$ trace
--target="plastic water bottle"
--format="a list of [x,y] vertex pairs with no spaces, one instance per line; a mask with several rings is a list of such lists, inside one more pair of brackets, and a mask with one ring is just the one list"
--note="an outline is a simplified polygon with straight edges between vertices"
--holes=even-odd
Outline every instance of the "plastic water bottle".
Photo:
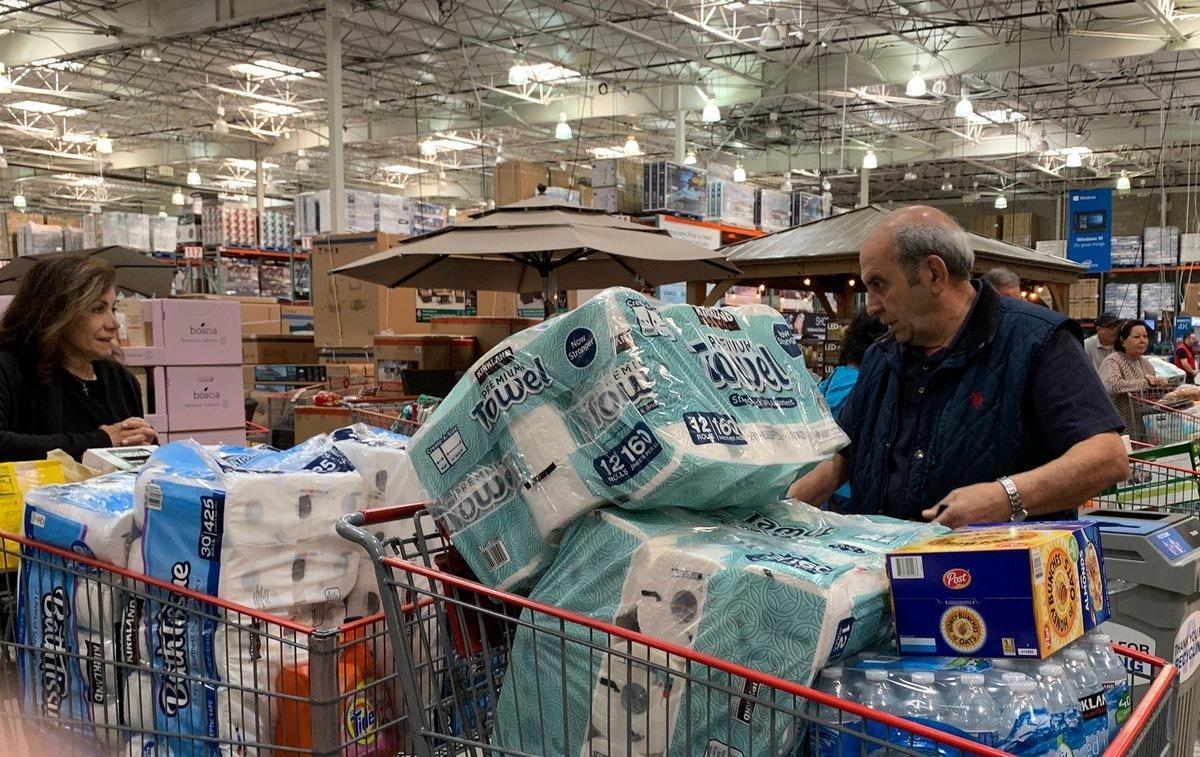
[[[810,754],[814,757],[859,757],[861,750],[861,741],[856,734],[861,733],[862,721],[858,716],[833,707],[820,704],[816,707],[816,722],[810,725],[809,742]],[[841,666],[833,666],[821,670],[819,691],[842,700],[850,700],[851,694]]]
[[978,673],[966,673],[959,676],[957,689],[943,720],[947,723],[965,732],[983,745],[994,746],[1002,736],[1003,724],[1000,710],[993,699],[984,688],[985,677]]
[[1075,752],[1085,745],[1085,737],[1081,727],[1082,722],[1077,692],[1066,676],[1063,666],[1052,662],[1047,662],[1038,667],[1035,680],[1041,693],[1046,699],[1055,730],[1064,736],[1065,743]]
[[1008,698],[1001,715],[1002,730],[1007,729],[1007,735],[998,743],[999,748],[1019,754],[1043,754],[1041,746],[1048,743],[1054,736],[1053,725],[1048,704],[1038,691],[1035,681],[1027,677],[1011,679],[1008,686]]
[[1116,737],[1119,730],[1129,718],[1131,707],[1131,694],[1128,676],[1120,657],[1112,648],[1112,640],[1109,634],[1094,632],[1085,637],[1084,643],[1089,653],[1089,659],[1104,689],[1109,721],[1109,741]]
[[[935,675],[930,671],[917,671],[910,675],[911,683],[902,687],[900,691],[900,701],[898,714],[903,717],[937,729],[939,720],[945,715],[945,702],[935,686]],[[890,742],[923,754],[938,754],[938,745],[934,742],[901,729],[891,729]]]
[[[899,710],[899,700],[894,689],[889,682],[889,676],[887,671],[883,669],[868,669],[865,674],[865,688],[861,701],[862,705],[876,711],[895,715]],[[864,723],[864,733],[881,741],[886,741],[888,737],[888,729],[886,725],[867,719]],[[882,748],[880,744],[867,743],[867,750]]]
[[985,690],[994,701],[1001,702],[1008,692],[1010,681],[1019,680],[1027,676],[1014,670],[993,666],[984,673],[985,679]]
[[1092,668],[1086,651],[1080,647],[1066,650],[1064,666],[1068,678],[1074,686],[1079,699],[1081,716],[1081,728],[1084,735],[1084,744],[1082,750],[1075,750],[1084,757],[1095,757],[1102,754],[1108,743],[1108,718],[1104,688]]

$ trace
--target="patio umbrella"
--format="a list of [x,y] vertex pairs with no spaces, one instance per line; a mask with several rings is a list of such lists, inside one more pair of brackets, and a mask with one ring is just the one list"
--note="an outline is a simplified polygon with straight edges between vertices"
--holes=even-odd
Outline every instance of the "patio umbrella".
[[389,250],[331,271],[388,287],[399,286],[543,293],[548,315],[557,289],[593,289],[614,286],[644,287],[686,281],[723,279],[740,274],[738,270],[724,260],[724,255],[669,236],[667,231],[613,217],[602,211],[540,195],[484,213],[467,222],[409,239]]
[[108,246],[97,248],[19,257],[0,268],[0,295],[12,295],[17,291],[22,276],[41,260],[61,256],[98,257],[111,263],[117,271],[116,288],[127,294],[137,294],[148,297],[170,297],[175,269],[173,264],[155,259],[147,254],[133,249],[117,246]]

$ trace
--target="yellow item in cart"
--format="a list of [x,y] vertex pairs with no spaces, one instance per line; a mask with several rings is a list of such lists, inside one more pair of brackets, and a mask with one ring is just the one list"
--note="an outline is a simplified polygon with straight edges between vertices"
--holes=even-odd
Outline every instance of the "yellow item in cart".
[[1099,530],[1091,523],[1066,522],[971,527],[909,545],[889,553],[887,564],[900,652],[906,654],[966,655],[1045,658],[1074,641],[1108,616],[1104,578],[1100,567]]
[[[0,531],[16,534],[21,533],[25,491],[44,485],[66,483],[62,464],[55,460],[45,460],[8,463],[0,463]],[[2,570],[15,569],[18,565],[19,543],[2,539],[3,559]]]

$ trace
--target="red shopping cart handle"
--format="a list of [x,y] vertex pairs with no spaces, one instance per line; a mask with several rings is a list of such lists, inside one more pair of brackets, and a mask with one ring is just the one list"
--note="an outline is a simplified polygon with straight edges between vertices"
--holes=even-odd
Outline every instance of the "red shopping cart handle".
[[425,502],[411,504],[388,506],[363,510],[358,513],[363,519],[354,523],[354,525],[371,525],[412,516],[421,511],[427,509],[430,503]]

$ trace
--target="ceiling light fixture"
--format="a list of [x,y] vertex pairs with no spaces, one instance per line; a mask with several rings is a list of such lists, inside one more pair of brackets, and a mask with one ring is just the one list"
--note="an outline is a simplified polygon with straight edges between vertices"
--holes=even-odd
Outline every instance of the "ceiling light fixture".
[[1077,149],[1072,149],[1067,152],[1065,164],[1067,168],[1082,168],[1082,158],[1081,151]]
[[876,155],[873,148],[869,148],[863,160],[862,167],[863,169],[872,170],[878,168],[878,163]]
[[918,179],[918,175],[912,170],[907,170],[903,177],[903,181],[914,181]]
[[780,191],[787,193],[791,193],[794,188],[790,176],[786,176],[780,187]]
[[1122,170],[1116,182],[1116,189],[1119,191],[1127,191],[1131,189],[1131,183],[1126,171]]
[[919,65],[914,65],[912,75],[907,84],[905,92],[906,96],[911,97],[924,97],[927,92],[927,87]]
[[218,119],[213,122],[212,127],[213,132],[218,135],[226,135],[230,133],[230,127],[227,121],[223,118],[218,117]]
[[996,198],[994,202],[994,208],[998,210],[1002,210],[1007,208],[1008,203],[1006,198],[1003,194],[999,194]]
[[707,98],[701,116],[702,123],[715,123],[721,121],[721,115],[719,107],[713,98]]
[[694,150],[688,150],[685,156],[684,161],[684,165],[694,165],[698,162],[696,154]]
[[6,66],[0,63],[0,94],[6,95],[12,93],[12,81]]
[[782,138],[782,129],[777,124],[778,114],[775,112],[771,112],[769,117],[770,121],[770,124],[765,131],[765,135],[767,139],[777,140]]
[[167,218],[168,216],[167,211],[166,213],[165,209],[159,211],[158,216],[160,218]]
[[428,158],[437,156],[437,148],[432,137],[427,137],[426,139],[420,142],[419,149],[421,155]]
[[821,184],[822,189],[825,191],[831,191],[831,183],[828,178],[823,178]]
[[738,163],[735,168],[733,174],[733,180],[738,183],[744,183],[747,179],[747,174],[741,163]]
[[956,105],[954,113],[955,117],[965,119],[971,118],[974,114],[974,109],[971,102],[967,97],[964,91]]
[[513,86],[525,86],[529,81],[529,68],[525,65],[523,61],[519,60],[509,68],[507,76],[508,83]]
[[571,127],[567,120],[567,116],[565,112],[560,114],[560,119],[555,128],[555,139],[562,141],[571,140],[573,135]]
[[26,199],[22,193],[18,192],[13,198],[12,202],[13,206],[19,209],[23,209],[27,207],[27,203]]
[[202,179],[197,169],[193,167],[187,173],[185,181],[190,186],[200,186],[202,183]]
[[778,27],[773,21],[774,17],[772,13],[768,23],[764,28],[760,37],[760,44],[764,47],[776,46],[780,44],[781,38]]
[[160,49],[157,45],[149,44],[142,47],[139,51],[139,55],[142,60],[158,63],[162,61],[162,53]]
[[101,213],[102,209],[101,204],[97,202],[93,202],[89,207],[89,212],[93,214],[97,214]]
[[448,211],[448,217],[451,219],[455,219],[458,214],[458,210],[456,206],[451,206]]
[[294,165],[294,170],[297,172],[306,172],[310,170],[310,161],[302,156],[297,158]]
[[172,204],[176,206],[183,206],[185,203],[185,197],[181,190],[176,189],[172,195],[171,200]]
[[95,151],[100,154],[107,155],[113,153],[114,149],[112,140],[108,137],[107,132],[101,132],[95,143]]
[[630,156],[640,155],[641,151],[640,147],[635,137],[631,133],[625,143],[623,148],[625,155]]

